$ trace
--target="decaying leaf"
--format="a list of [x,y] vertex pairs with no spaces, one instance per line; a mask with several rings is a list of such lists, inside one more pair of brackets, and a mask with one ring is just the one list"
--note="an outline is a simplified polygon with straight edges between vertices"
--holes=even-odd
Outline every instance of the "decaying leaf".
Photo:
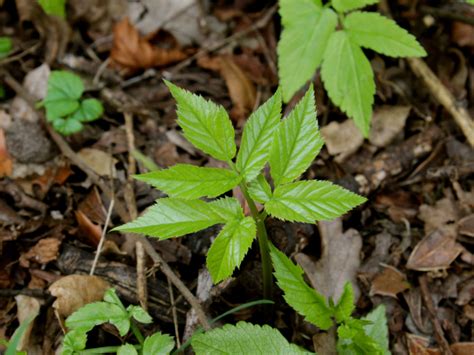
[[341,123],[334,121],[321,128],[321,133],[324,138],[325,144],[328,150],[329,154],[338,156],[334,160],[341,162],[354,153],[363,145],[364,138],[355,124],[353,120],[348,119]]
[[225,81],[234,107],[231,113],[231,117],[238,122],[242,121],[254,108],[256,100],[256,91],[253,84],[242,70],[235,62],[233,56],[229,55],[219,55],[221,56],[209,57],[203,57],[198,60],[198,65],[206,69],[207,69],[219,72]]
[[49,288],[50,294],[56,297],[56,299],[53,305],[59,315],[63,317],[67,317],[85,304],[102,300],[104,293],[110,286],[106,281],[99,277],[86,275],[68,275],[54,282]]
[[418,218],[425,222],[424,229],[426,234],[430,233],[438,228],[442,227],[449,223],[453,223],[457,221],[459,217],[457,209],[452,199],[447,197],[438,200],[434,206],[426,205],[424,204],[420,206],[419,211]]
[[31,262],[38,263],[43,265],[48,263],[57,259],[59,253],[59,249],[61,241],[55,238],[45,238],[40,240],[39,240],[37,244],[32,247],[29,251],[21,255],[20,260],[20,265],[23,267],[29,267]]
[[[41,305],[40,301],[36,298],[28,296],[22,295],[16,295],[15,299],[17,306],[17,317],[20,324],[28,321],[35,317],[39,314]],[[23,334],[16,350],[21,351],[28,351],[28,353],[33,353],[35,349],[30,348],[30,336],[35,322],[30,322],[26,330]]]
[[460,234],[471,237],[474,237],[474,214],[472,214],[465,217],[458,221],[458,230]]
[[377,274],[372,282],[372,286],[370,290],[370,295],[377,295],[388,296],[392,297],[397,298],[398,293],[402,292],[409,288],[410,286],[406,279],[406,276],[397,269],[393,267],[388,265],[384,265],[384,269],[381,273]]
[[13,162],[9,154],[7,149],[5,136],[4,131],[4,130],[0,128],[0,177],[9,176],[12,174],[13,170]]
[[437,229],[426,236],[415,246],[407,262],[407,268],[409,269],[421,271],[430,271],[448,268],[450,265],[464,249],[460,244],[456,242],[456,227],[451,225]]
[[91,245],[96,247],[99,243],[101,237],[102,231],[102,226],[95,224],[91,221],[87,215],[80,210],[75,211],[75,216],[78,223],[81,234],[87,243]]
[[350,229],[343,233],[341,218],[333,221],[322,221],[318,223],[322,244],[322,255],[320,260],[315,263],[306,254],[298,253],[295,257],[296,260],[304,270],[314,288],[327,297],[332,297],[336,303],[343,291],[344,286],[346,282],[351,282],[353,287],[355,300],[357,300],[360,294],[360,290],[356,281],[356,274],[360,264],[360,253],[362,245],[362,239],[359,233],[355,229]]
[[410,112],[411,108],[410,106],[383,106],[374,111],[369,140],[372,144],[378,147],[384,147],[390,144],[404,128],[406,120]]
[[117,162],[117,160],[107,153],[97,149],[91,148],[82,148],[77,154],[85,161],[87,165],[99,175],[103,176],[112,177],[116,177],[116,170],[115,165]]
[[113,63],[118,66],[125,69],[134,70],[142,68],[149,68],[157,66],[162,66],[185,59],[186,55],[181,49],[177,48],[166,49],[154,46],[145,38],[141,36],[135,27],[129,22],[128,18],[125,18],[116,24],[113,31],[114,37],[113,46],[110,57]]

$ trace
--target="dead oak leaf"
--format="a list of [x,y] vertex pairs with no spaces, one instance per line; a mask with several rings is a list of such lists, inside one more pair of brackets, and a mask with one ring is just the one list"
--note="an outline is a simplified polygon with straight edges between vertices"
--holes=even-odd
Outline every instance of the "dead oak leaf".
[[370,295],[376,295],[389,296],[397,299],[397,294],[404,291],[410,287],[409,283],[408,283],[404,274],[394,267],[388,265],[384,265],[383,271],[376,275],[372,283],[370,291]]
[[56,260],[59,254],[59,249],[61,241],[55,238],[43,238],[27,252],[20,256],[20,265],[23,267],[29,267],[31,262],[39,263],[43,265],[55,260]]
[[113,45],[110,56],[112,62],[118,66],[126,69],[133,70],[158,66],[162,66],[185,59],[187,56],[180,48],[171,48],[167,49],[158,47],[151,44],[146,38],[142,37],[136,28],[130,23],[128,18],[125,18],[114,26],[113,32],[114,36]]

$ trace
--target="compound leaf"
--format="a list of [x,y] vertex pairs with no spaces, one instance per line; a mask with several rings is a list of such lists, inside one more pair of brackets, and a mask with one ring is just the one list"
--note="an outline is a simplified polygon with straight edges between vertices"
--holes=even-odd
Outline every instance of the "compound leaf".
[[157,332],[152,335],[146,338],[144,342],[143,347],[142,353],[145,354],[168,355],[174,347],[174,341],[172,337],[166,334],[164,334]]
[[271,145],[274,130],[278,125],[281,115],[281,97],[280,90],[276,90],[278,91],[264,104],[257,109],[250,117],[244,127],[240,149],[237,156],[236,164],[237,168],[246,181],[251,181],[258,175],[263,168],[267,160]]
[[198,231],[219,223],[227,222],[220,216],[205,202],[201,200],[185,200],[173,198],[163,198],[156,201],[156,204],[152,206],[140,217],[133,221],[114,229],[114,230],[145,234],[146,235],[164,239],[181,236]]
[[152,318],[142,307],[134,305],[131,305],[127,307],[127,311],[130,316],[131,317],[132,317],[137,321],[144,324],[148,324],[153,322]]
[[271,173],[275,186],[292,181],[301,175],[309,166],[320,150],[323,145],[323,141],[320,135],[316,118],[316,111],[312,84],[305,95],[288,116],[280,124],[275,133],[272,147],[269,158]]
[[426,51],[423,49],[414,36],[401,27],[394,21],[386,17],[374,12],[353,12],[344,19],[344,27],[347,30],[352,41],[363,47],[368,48],[385,55],[395,57],[418,57],[426,55]]
[[52,121],[52,125],[56,131],[64,135],[69,135],[81,131],[83,127],[82,123],[74,119],[70,118],[57,118]]
[[99,100],[90,98],[92,99],[86,99],[81,102],[78,109],[72,114],[70,118],[77,120],[81,122],[90,122],[95,120],[102,116],[104,109],[102,104]]
[[285,102],[289,101],[295,92],[303,86],[305,82],[313,76],[317,68],[321,63],[331,33],[335,30],[337,23],[337,17],[333,10],[326,8],[322,8],[320,3],[310,0],[280,0],[280,8],[279,12],[282,19],[283,31],[278,46],[278,70],[283,93],[283,98]]
[[304,316],[307,321],[325,330],[329,329],[333,324],[332,318],[333,314],[332,309],[328,306],[324,296],[323,296],[307,285],[303,278],[303,270],[299,266],[294,264],[287,256],[271,245],[270,250],[273,265],[275,270],[274,274],[277,280],[278,285],[284,292],[285,301],[294,309],[299,313]]
[[200,167],[188,164],[178,164],[168,169],[150,172],[145,174],[135,176],[136,179],[143,181],[163,191],[170,196],[178,198],[189,199],[196,199],[202,197],[216,197],[230,190],[240,182],[240,178],[239,174],[231,170],[218,168]]
[[177,107],[178,123],[183,130],[184,135],[191,143],[204,152],[219,160],[229,161],[235,156],[236,150],[234,129],[226,111],[223,107],[212,102],[206,100],[200,96],[178,87],[170,82],[166,81],[165,82],[177,102]]
[[325,87],[332,101],[337,105],[349,116],[353,118],[356,124],[365,136],[368,136],[372,111],[372,107],[375,91],[375,86],[372,69],[370,63],[359,46],[359,45],[350,40],[349,35],[344,31],[337,31],[332,34],[324,56],[321,73]]
[[279,186],[274,190],[272,198],[265,204],[265,208],[268,213],[277,218],[284,220],[311,223],[322,220],[331,220],[340,216],[357,206],[365,202],[366,199],[343,188],[326,181],[306,180]]
[[251,246],[256,234],[256,228],[255,221],[250,217],[246,217],[240,220],[236,220],[225,225],[208,251],[207,260],[207,266],[214,282],[217,283],[231,276],[235,268],[240,266],[241,262]]
[[279,331],[266,325],[262,326],[252,324],[244,322],[239,322],[235,325],[227,324],[220,328],[196,335],[192,337],[192,346],[197,355],[206,354],[206,355],[213,354],[239,354],[244,355],[249,354],[260,355],[273,354],[277,355],[298,354],[312,354],[304,350],[293,344],[291,344],[283,337]]
[[272,193],[271,187],[266,179],[263,174],[259,174],[256,179],[250,182],[248,186],[248,191],[252,199],[260,203],[265,203],[271,199]]
[[[78,328],[79,329],[70,330],[64,337],[63,341],[63,345],[61,354],[66,355],[72,355],[85,349],[87,341],[87,330],[82,329]],[[16,354],[16,347],[15,352]],[[8,355],[10,354],[5,354]]]
[[378,343],[383,350],[383,355],[390,355],[389,346],[388,331],[385,306],[382,304],[372,311],[366,316],[361,319],[368,321],[372,323],[364,325],[364,330],[367,336],[368,336]]
[[228,222],[244,218],[244,213],[242,207],[240,203],[236,198],[230,197],[225,197],[209,202],[208,205],[219,217],[223,221]]
[[343,292],[334,310],[334,314],[337,322],[340,323],[348,319],[351,315],[355,308],[354,301],[354,297],[352,285],[349,281],[344,286]]
[[341,13],[345,12],[364,7],[368,5],[370,5],[375,4],[379,2],[379,0],[333,0],[332,2],[332,6],[340,13]]

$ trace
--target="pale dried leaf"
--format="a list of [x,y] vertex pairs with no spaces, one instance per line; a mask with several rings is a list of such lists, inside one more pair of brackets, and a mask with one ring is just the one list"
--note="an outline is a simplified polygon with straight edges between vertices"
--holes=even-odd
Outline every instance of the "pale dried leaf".
[[59,254],[59,248],[61,244],[61,241],[55,238],[45,238],[40,240],[27,252],[22,254],[19,261],[21,266],[26,268],[30,266],[30,262],[32,262],[44,265],[52,261],[56,260]]
[[[17,317],[20,325],[31,317],[35,317],[39,314],[41,305],[40,301],[36,298],[28,296],[22,295],[16,295],[15,299],[17,306]],[[17,349],[18,351],[29,350],[30,336],[35,322],[31,322],[24,333],[18,345]]]
[[61,317],[66,317],[68,316],[86,304],[102,300],[104,293],[110,286],[106,281],[99,277],[86,275],[68,275],[54,282],[49,288],[50,294],[57,298],[53,304],[53,306]]
[[321,133],[324,139],[327,148],[330,155],[337,156],[335,161],[341,162],[354,153],[363,145],[364,138],[360,131],[356,126],[353,120],[348,119],[341,123],[336,122],[334,121],[321,128]]
[[373,115],[369,140],[372,144],[378,147],[384,147],[390,144],[405,127],[406,120],[410,112],[411,108],[410,106],[383,106],[376,110]]
[[83,148],[77,153],[91,169],[99,175],[102,176],[112,177],[112,178],[116,177],[116,170],[115,165],[118,161],[109,154],[100,150],[91,148]]
[[452,199],[447,197],[442,199],[438,200],[434,206],[426,205],[424,204],[420,206],[419,211],[418,218],[425,222],[424,229],[426,234],[430,233],[435,230],[449,223],[456,222],[459,218],[457,209]]

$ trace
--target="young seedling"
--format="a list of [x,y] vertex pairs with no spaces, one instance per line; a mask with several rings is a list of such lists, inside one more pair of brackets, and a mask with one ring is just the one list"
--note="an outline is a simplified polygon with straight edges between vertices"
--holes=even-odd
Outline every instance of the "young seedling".
[[[224,108],[178,87],[169,82],[165,82],[177,102],[178,122],[186,138],[195,146],[216,159],[227,163],[228,168],[199,167],[187,164],[179,164],[167,169],[136,176],[138,180],[144,181],[165,192],[169,197],[160,199],[136,220],[119,227],[114,230],[140,233],[162,239],[182,236],[218,224],[224,225],[207,253],[207,266],[214,282],[217,283],[231,276],[241,263],[257,235],[262,261],[264,299],[271,299],[272,267],[269,252],[269,243],[264,223],[268,214],[281,220],[311,223],[320,220],[332,220],[364,202],[364,198],[326,181],[295,181],[308,168],[323,145],[316,118],[314,95],[312,86],[290,114],[281,121],[281,96],[279,91],[251,115],[244,128],[240,148],[237,153],[234,128]],[[239,185],[252,215],[245,216],[240,203],[233,197],[222,197],[210,202],[200,199],[219,197]],[[261,172],[268,161],[273,188]],[[261,212],[257,208],[256,201],[265,206]]]
[[81,100],[84,90],[84,86],[80,77],[72,73],[65,71],[52,71],[48,80],[48,86],[46,98],[38,104],[40,107],[44,106],[46,110],[46,119],[51,123],[55,130],[64,135],[76,133],[83,129],[83,123],[94,121],[102,116],[103,112],[103,107],[100,101],[92,98]]
[[322,6],[322,0],[280,0],[280,13],[282,20],[283,29],[278,46],[278,63],[280,82],[282,88],[284,101],[288,102],[292,97],[314,74],[317,68],[321,65],[321,73],[324,84],[330,98],[343,111],[354,120],[357,126],[366,137],[369,133],[375,89],[374,75],[369,61],[362,50],[363,47],[391,57],[418,57],[425,56],[426,52],[412,35],[391,20],[375,12],[353,11],[378,2],[378,0],[333,0]]
[[[13,45],[11,38],[7,37],[0,37],[0,59],[7,57],[10,53],[12,49]],[[0,84],[0,98],[3,98],[5,95],[5,91],[3,85]]]
[[271,256],[275,270],[275,275],[278,285],[284,292],[284,298],[289,305],[309,322],[324,330],[328,329],[336,325],[338,338],[337,345],[338,354],[356,355],[372,354],[385,355],[390,353],[388,349],[388,331],[384,305],[380,306],[361,319],[356,319],[351,316],[354,309],[354,298],[351,283],[346,283],[344,290],[336,305],[332,299],[326,300],[326,298],[308,285],[303,278],[303,270],[292,262],[288,257],[273,246],[271,246]]

